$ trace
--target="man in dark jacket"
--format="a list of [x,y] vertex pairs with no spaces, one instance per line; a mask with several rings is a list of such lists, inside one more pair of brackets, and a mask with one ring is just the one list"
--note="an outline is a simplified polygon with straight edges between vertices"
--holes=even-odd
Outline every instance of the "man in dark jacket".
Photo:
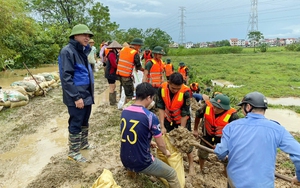
[[69,149],[68,158],[75,161],[82,162],[87,162],[87,159],[82,156],[79,149],[86,149],[90,148],[88,141],[88,133],[89,123],[88,123],[91,112],[92,104],[94,104],[94,78],[91,66],[88,62],[88,54],[90,53],[91,49],[88,43],[93,34],[86,25],[80,24],[74,26],[69,37],[70,41],[61,51],[58,58],[60,76],[63,93],[63,103],[67,106],[70,117],[68,121],[69,125],[68,127],[69,133]]

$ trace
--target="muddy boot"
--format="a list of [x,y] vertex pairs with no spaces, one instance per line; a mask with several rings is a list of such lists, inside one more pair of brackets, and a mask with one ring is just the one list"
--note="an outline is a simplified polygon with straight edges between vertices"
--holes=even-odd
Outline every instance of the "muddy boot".
[[118,92],[114,91],[113,96],[112,100],[113,98],[113,103],[116,104],[117,104],[117,99],[116,101],[117,93]]
[[87,162],[87,159],[83,157],[79,151],[80,151],[81,141],[81,133],[77,134],[73,134],[69,133],[69,149],[68,158],[69,160],[73,160],[79,162]]
[[82,128],[81,143],[81,145],[80,149],[82,150],[91,149],[94,147],[90,146],[90,144],[88,142],[88,130],[89,130],[88,126],[84,126],[80,127]]
[[109,101],[111,106],[114,105],[114,101],[113,97],[114,93],[109,93]]

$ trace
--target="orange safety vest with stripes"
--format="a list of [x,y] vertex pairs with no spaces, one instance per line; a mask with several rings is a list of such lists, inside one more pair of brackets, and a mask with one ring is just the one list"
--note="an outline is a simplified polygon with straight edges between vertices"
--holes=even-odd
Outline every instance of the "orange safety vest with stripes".
[[122,77],[131,77],[132,72],[134,67],[134,57],[138,52],[134,49],[128,47],[124,47],[120,52],[119,59],[118,63],[117,68],[116,74]]
[[185,66],[181,68],[181,67],[178,68],[178,72],[182,75],[184,80],[186,80],[187,79],[186,70],[187,67]]
[[153,64],[147,76],[147,82],[151,84],[152,86],[158,88],[159,86],[160,88],[163,81],[163,77],[164,63],[160,60],[151,59],[151,61]]
[[170,76],[174,71],[173,70],[173,66],[170,62],[170,64],[166,64],[165,67],[165,72],[166,76]]
[[163,100],[165,104],[165,117],[168,121],[172,123],[175,122],[176,124],[180,124],[181,122],[181,108],[184,102],[184,93],[190,90],[187,86],[183,84],[181,88],[174,96],[172,100],[170,98],[170,91],[168,87],[168,83],[166,82],[165,81],[162,85],[161,94]]
[[222,136],[222,132],[223,128],[230,122],[228,122],[232,114],[236,112],[237,111],[233,108],[230,109],[226,111],[221,115],[216,118],[214,112],[214,107],[210,101],[208,100],[204,101],[206,102],[207,107],[206,107],[204,116],[205,120],[204,125],[207,132],[210,136],[216,136],[220,137]]
[[199,83],[195,83],[195,86],[192,85],[194,84],[190,84],[190,87],[192,91],[197,91],[199,89],[198,84]]

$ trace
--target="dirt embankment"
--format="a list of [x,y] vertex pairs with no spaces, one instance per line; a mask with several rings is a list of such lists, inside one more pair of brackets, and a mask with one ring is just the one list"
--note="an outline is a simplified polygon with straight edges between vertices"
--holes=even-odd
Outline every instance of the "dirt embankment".
[[[103,169],[107,169],[111,171],[117,184],[124,188],[131,187],[139,188],[142,187],[165,187],[161,182],[140,174],[135,178],[128,177],[125,170],[120,162],[119,153],[120,144],[119,139],[119,119],[121,111],[114,107],[108,106],[108,95],[106,89],[108,85],[103,76],[103,71],[101,70],[95,74],[95,91],[96,103],[93,107],[93,111],[90,121],[90,143],[95,146],[95,149],[88,151],[84,151],[83,155],[90,159],[92,163],[80,164],[67,160],[67,153],[68,149],[67,144],[67,125],[68,114],[66,108],[62,102],[62,93],[60,88],[50,91],[46,97],[37,97],[33,99],[25,106],[13,109],[8,109],[0,112],[1,117],[0,122],[1,129],[0,136],[0,188],[23,187],[34,188],[39,187],[43,188],[72,187],[78,188],[85,187],[90,187],[103,171]],[[199,171],[198,159],[196,155],[196,149],[194,149],[194,160],[196,168],[196,176],[188,176],[188,164],[185,157],[184,166],[186,174],[186,187],[226,187],[226,178],[222,175],[223,164],[218,161],[215,155],[211,154],[206,164],[208,170],[203,173]],[[292,177],[294,173],[293,166],[289,162],[288,156],[279,151],[278,158],[278,162],[276,168],[279,173]],[[290,187],[290,184],[280,179],[276,179],[276,187]]]

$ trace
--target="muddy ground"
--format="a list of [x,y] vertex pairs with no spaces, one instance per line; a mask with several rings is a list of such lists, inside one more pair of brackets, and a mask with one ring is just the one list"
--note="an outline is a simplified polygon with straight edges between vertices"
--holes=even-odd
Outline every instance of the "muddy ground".
[[[103,71],[101,70],[95,74],[95,89],[96,103],[93,107],[93,111],[90,121],[90,142],[96,149],[83,152],[83,155],[90,159],[91,163],[80,164],[67,160],[67,150],[68,152],[67,139],[68,134],[67,127],[68,112],[62,101],[62,95],[61,88],[57,88],[49,91],[46,97],[35,97],[25,106],[12,109],[5,109],[0,112],[0,124],[1,128],[0,137],[0,188],[16,188],[20,187],[37,188],[80,188],[91,187],[96,179],[100,176],[104,168],[111,171],[116,182],[120,186],[126,188],[157,187],[165,187],[159,180],[143,175],[139,174],[134,178],[128,176],[120,161],[119,154],[120,140],[119,133],[119,119],[121,111],[114,107],[108,105],[107,82],[103,76]],[[188,164],[184,154],[184,166],[186,174],[186,187],[226,187],[226,179],[222,173],[223,168],[223,164],[219,162],[214,154],[210,154],[209,159],[206,164],[207,169],[200,173],[197,156],[194,148],[194,160],[196,168],[196,176],[188,176]],[[276,168],[278,173],[291,177],[294,175],[294,169],[286,153],[278,152]],[[292,185],[280,179],[276,178],[276,188],[289,187]]]

